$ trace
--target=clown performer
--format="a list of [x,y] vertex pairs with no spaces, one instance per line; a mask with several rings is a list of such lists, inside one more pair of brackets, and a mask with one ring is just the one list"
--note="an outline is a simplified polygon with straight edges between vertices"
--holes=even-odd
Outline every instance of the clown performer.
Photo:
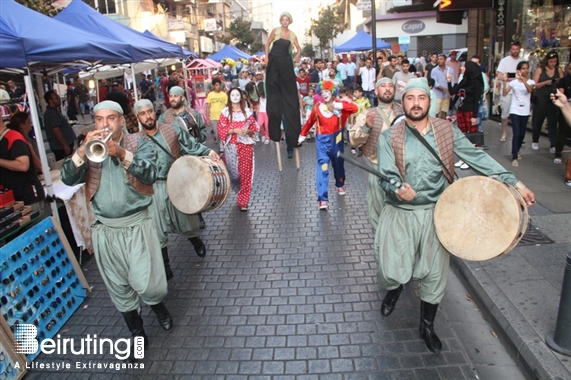
[[218,125],[218,135],[221,142],[224,142],[224,159],[228,172],[230,176],[232,189],[237,193],[237,203],[240,211],[247,212],[252,189],[253,176],[254,172],[254,146],[258,139],[259,127],[255,119],[252,111],[246,107],[246,102],[239,88],[231,88],[229,95],[228,105],[222,110]]
[[[266,81],[267,111],[269,122],[269,133],[271,140],[279,144],[281,137],[281,123],[283,122],[287,148],[291,150],[297,146],[296,139],[300,132],[301,124],[300,115],[300,104],[294,67],[294,62],[299,63],[301,51],[296,35],[288,27],[294,20],[289,12],[283,12],[280,16],[280,22],[281,26],[272,30],[268,38],[265,49],[266,57],[268,61],[265,75]],[[281,172],[281,158],[278,145],[278,167]],[[296,149],[296,163],[298,154]]]
[[344,160],[337,156],[337,152],[344,152],[343,129],[349,116],[357,111],[359,107],[351,102],[344,99],[341,101],[334,101],[334,96],[336,92],[336,85],[331,81],[320,82],[322,101],[315,104],[309,117],[302,129],[298,141],[299,145],[306,139],[311,127],[316,123],[315,133],[316,141],[317,160],[316,171],[316,182],[319,206],[319,210],[327,210],[328,206],[328,184],[329,162],[332,163],[338,195],[346,195],[345,184]]

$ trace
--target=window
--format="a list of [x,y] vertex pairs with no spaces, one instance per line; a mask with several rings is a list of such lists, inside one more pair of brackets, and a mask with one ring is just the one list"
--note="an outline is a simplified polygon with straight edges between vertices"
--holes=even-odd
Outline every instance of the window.
[[117,13],[116,8],[116,4],[115,0],[97,0],[98,10],[101,14],[115,14]]

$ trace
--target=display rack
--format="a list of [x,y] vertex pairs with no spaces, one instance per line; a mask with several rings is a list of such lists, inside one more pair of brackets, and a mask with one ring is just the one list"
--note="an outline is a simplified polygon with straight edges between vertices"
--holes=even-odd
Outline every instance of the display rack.
[[[37,327],[37,341],[53,338],[64,324],[79,307],[88,294],[89,286],[58,222],[52,217],[43,220],[0,249],[0,308],[3,317],[0,321],[5,327],[5,331],[13,333],[19,324],[29,324]],[[28,361],[32,361],[39,355],[39,351],[26,354]],[[14,341],[13,335],[7,340]]]
[[13,380],[19,380],[25,375],[27,371],[25,363],[26,363],[26,356],[19,354],[13,349],[15,342],[10,340],[9,328],[6,332],[7,327],[5,323],[4,324],[0,323],[0,379]]

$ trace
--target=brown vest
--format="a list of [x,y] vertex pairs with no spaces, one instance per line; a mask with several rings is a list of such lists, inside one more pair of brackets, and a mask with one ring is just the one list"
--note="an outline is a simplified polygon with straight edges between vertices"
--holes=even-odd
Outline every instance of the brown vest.
[[[434,133],[437,146],[437,151],[442,161],[446,166],[452,176],[454,172],[454,135],[452,125],[446,120],[434,118],[430,118],[430,122]],[[402,177],[403,181],[406,181],[405,138],[405,120],[391,127],[391,137],[395,158],[395,163]],[[443,173],[450,184],[455,178],[451,178],[443,169]]]
[[[383,117],[379,113],[375,107],[368,110],[365,112],[372,112],[375,116],[374,115],[373,125],[366,143],[362,147],[363,153],[367,159],[375,165],[378,161],[377,153],[378,141],[380,134],[390,127],[390,125],[385,125]],[[391,122],[398,116],[399,116],[403,113],[401,105],[393,101],[392,108],[392,112],[389,118]]]
[[[86,197],[88,204],[96,192],[100,183],[102,167],[102,163],[95,163],[88,160],[88,167],[86,181]],[[142,194],[147,195],[153,195],[153,186],[142,182],[133,175],[127,172],[125,172],[129,185]],[[123,148],[129,151],[135,155],[137,151],[141,135],[137,134],[123,134]]]
[[[158,129],[162,135],[167,144],[170,151],[171,156],[176,160],[181,156],[180,149],[180,144],[178,140],[178,135],[174,129],[171,124],[159,124]],[[155,151],[163,150],[159,147],[155,147]],[[154,146],[156,144],[151,140]]]

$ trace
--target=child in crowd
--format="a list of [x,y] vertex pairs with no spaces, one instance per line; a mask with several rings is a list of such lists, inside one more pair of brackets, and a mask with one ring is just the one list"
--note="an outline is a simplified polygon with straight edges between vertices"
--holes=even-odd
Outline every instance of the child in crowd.
[[[308,91],[308,95],[306,96],[302,99],[305,112],[305,116],[303,119],[303,125],[307,120],[307,119],[311,113],[314,103],[315,89],[311,86]],[[312,127],[310,131],[310,136],[314,136],[315,127]]]
[[[358,106],[358,111],[350,117],[352,126],[357,117],[364,111],[370,108],[371,106],[369,99],[363,96],[363,90],[361,86],[356,86],[353,92],[354,98],[353,103]],[[357,154],[357,150],[355,148],[351,148],[351,154]],[[362,149],[358,147],[359,156],[362,156]]]
[[436,95],[435,94],[433,88],[435,84],[435,80],[432,78],[428,78],[428,83],[430,90],[430,100],[429,117],[433,117],[434,118],[436,117],[437,103]]
[[246,84],[245,89],[246,100],[249,107],[253,112],[256,119],[257,117],[259,106],[259,95],[256,84],[253,82],[249,82],[251,83]]
[[269,119],[266,110],[266,99],[264,87],[264,83],[259,81],[256,85],[259,97],[259,105],[257,118],[260,129],[261,136],[261,140],[265,145],[270,143],[268,124]]

